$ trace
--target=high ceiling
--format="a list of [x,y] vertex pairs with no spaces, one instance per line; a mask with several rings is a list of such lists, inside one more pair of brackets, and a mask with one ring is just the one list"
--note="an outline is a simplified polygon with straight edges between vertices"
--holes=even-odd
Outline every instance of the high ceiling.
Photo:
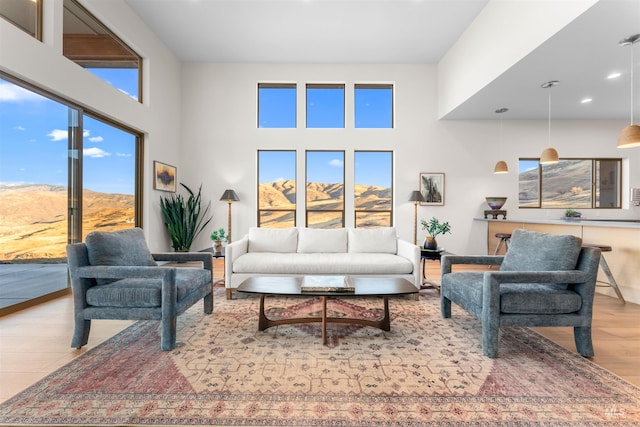
[[[125,0],[155,34],[184,62],[231,63],[302,63],[325,64],[360,63],[383,64],[437,64],[486,5],[487,0]],[[447,115],[445,119],[496,119],[495,109],[509,107],[504,119],[546,119],[549,114],[549,93],[552,99],[552,118],[557,119],[630,119],[630,57],[633,50],[635,61],[635,112],[640,113],[640,49],[637,42],[633,47],[619,47],[618,42],[626,37],[640,32],[640,0],[602,0]],[[550,80],[560,80],[559,86],[543,90],[539,85]],[[617,79],[606,79],[614,70],[623,74]],[[580,103],[586,97],[593,99],[591,103]],[[522,28],[530,32],[536,28]]]

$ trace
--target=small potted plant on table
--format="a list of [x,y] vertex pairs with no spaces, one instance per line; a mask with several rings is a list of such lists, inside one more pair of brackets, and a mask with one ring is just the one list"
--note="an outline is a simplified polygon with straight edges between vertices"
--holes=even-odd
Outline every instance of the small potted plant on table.
[[437,218],[433,217],[429,221],[421,220],[422,228],[427,231],[427,235],[425,238],[424,249],[433,250],[438,250],[438,245],[436,239],[436,235],[450,233],[451,229],[450,225],[446,222],[440,222]]
[[219,228],[219,229],[212,232],[210,237],[213,242],[213,248],[214,252],[221,252],[222,250],[222,246],[223,242],[226,242],[227,238],[226,232],[225,232],[224,228]]

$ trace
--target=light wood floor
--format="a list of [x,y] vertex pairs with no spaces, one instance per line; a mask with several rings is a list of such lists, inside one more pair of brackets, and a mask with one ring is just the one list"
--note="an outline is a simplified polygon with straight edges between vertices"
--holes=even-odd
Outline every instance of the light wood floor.
[[[132,321],[99,320],[93,321],[88,345],[79,350],[69,347],[73,326],[73,304],[71,296],[65,296],[29,309],[0,318],[0,401],[4,401],[127,327]],[[628,303],[624,305],[615,298],[599,294],[596,297],[593,324],[593,338],[596,355],[593,362],[640,387],[640,305]],[[534,328],[538,332],[571,351],[575,351],[572,328],[557,328]],[[434,278],[439,274],[439,263],[430,263],[427,267],[427,277]],[[425,290],[425,297],[437,297],[435,290]]]

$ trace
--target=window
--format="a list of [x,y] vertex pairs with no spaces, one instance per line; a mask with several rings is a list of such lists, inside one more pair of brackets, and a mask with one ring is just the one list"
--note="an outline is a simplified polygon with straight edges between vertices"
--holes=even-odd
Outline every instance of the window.
[[561,159],[557,164],[539,165],[539,159],[519,159],[519,207],[572,209],[589,208],[621,208],[621,159]]
[[0,16],[38,40],[42,40],[42,0],[36,0],[28,1],[22,0],[0,0]]
[[[108,231],[139,226],[142,215],[140,204],[140,152],[143,138],[138,134],[101,119],[63,100],[13,80],[9,80],[0,74],[0,123],[0,196],[0,213],[6,230],[0,250],[0,262],[38,264],[66,264],[66,244],[81,241],[83,236],[95,229]],[[66,269],[60,269],[60,277],[51,277],[47,282],[53,286],[39,286],[37,290],[40,294],[26,293],[33,298],[65,290],[67,286]]]
[[345,128],[345,86],[342,84],[306,84],[306,128]]
[[296,84],[270,84],[262,83],[258,85],[258,128],[296,128],[297,124],[296,117]]
[[337,228],[344,227],[344,151],[306,151],[306,226],[316,228]]
[[292,227],[296,225],[295,217],[297,188],[296,181],[296,151],[267,151],[259,150],[258,155],[258,226],[275,228]]
[[143,100],[140,86],[142,59],[96,18],[74,0],[64,0],[63,25],[63,55],[68,58],[129,96],[139,101]]
[[354,92],[355,104],[355,128],[393,128],[393,85],[387,84],[356,84]]
[[385,227],[392,226],[392,199],[393,153],[389,151],[355,151],[354,171],[355,183],[354,189],[355,227]]

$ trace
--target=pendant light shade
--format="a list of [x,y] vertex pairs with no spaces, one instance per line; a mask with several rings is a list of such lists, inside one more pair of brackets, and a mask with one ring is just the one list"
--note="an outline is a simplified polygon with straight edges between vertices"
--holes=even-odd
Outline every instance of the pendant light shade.
[[618,138],[617,147],[620,148],[627,148],[640,146],[640,126],[636,125],[629,125],[622,130]]
[[634,74],[633,45],[640,40],[640,34],[635,34],[624,39],[619,42],[619,46],[631,46],[630,81],[630,117],[630,125],[623,128],[618,138],[617,145],[618,148],[627,148],[640,146],[640,126],[633,124],[633,92]]
[[[499,160],[496,164],[494,168],[494,174],[504,174],[509,172],[507,163],[503,160]],[[501,150],[502,142],[502,132],[503,128],[502,123],[502,114],[509,110],[506,108],[501,108],[495,111],[496,114],[500,114],[500,123],[499,146],[499,151]]]
[[509,172],[507,163],[504,161],[498,161],[495,166],[494,169],[494,173],[497,174],[502,174],[507,173]]
[[551,147],[549,147],[544,150],[541,155],[540,159],[540,163],[543,164],[549,164],[558,163],[559,159],[558,151]]
[[[540,164],[554,164],[559,162],[559,157],[558,153],[556,149],[550,146],[543,151],[540,157]],[[548,142],[551,146],[551,93],[549,93],[548,102]],[[541,87],[546,89],[551,88],[559,84],[559,81],[554,80],[542,84]]]

